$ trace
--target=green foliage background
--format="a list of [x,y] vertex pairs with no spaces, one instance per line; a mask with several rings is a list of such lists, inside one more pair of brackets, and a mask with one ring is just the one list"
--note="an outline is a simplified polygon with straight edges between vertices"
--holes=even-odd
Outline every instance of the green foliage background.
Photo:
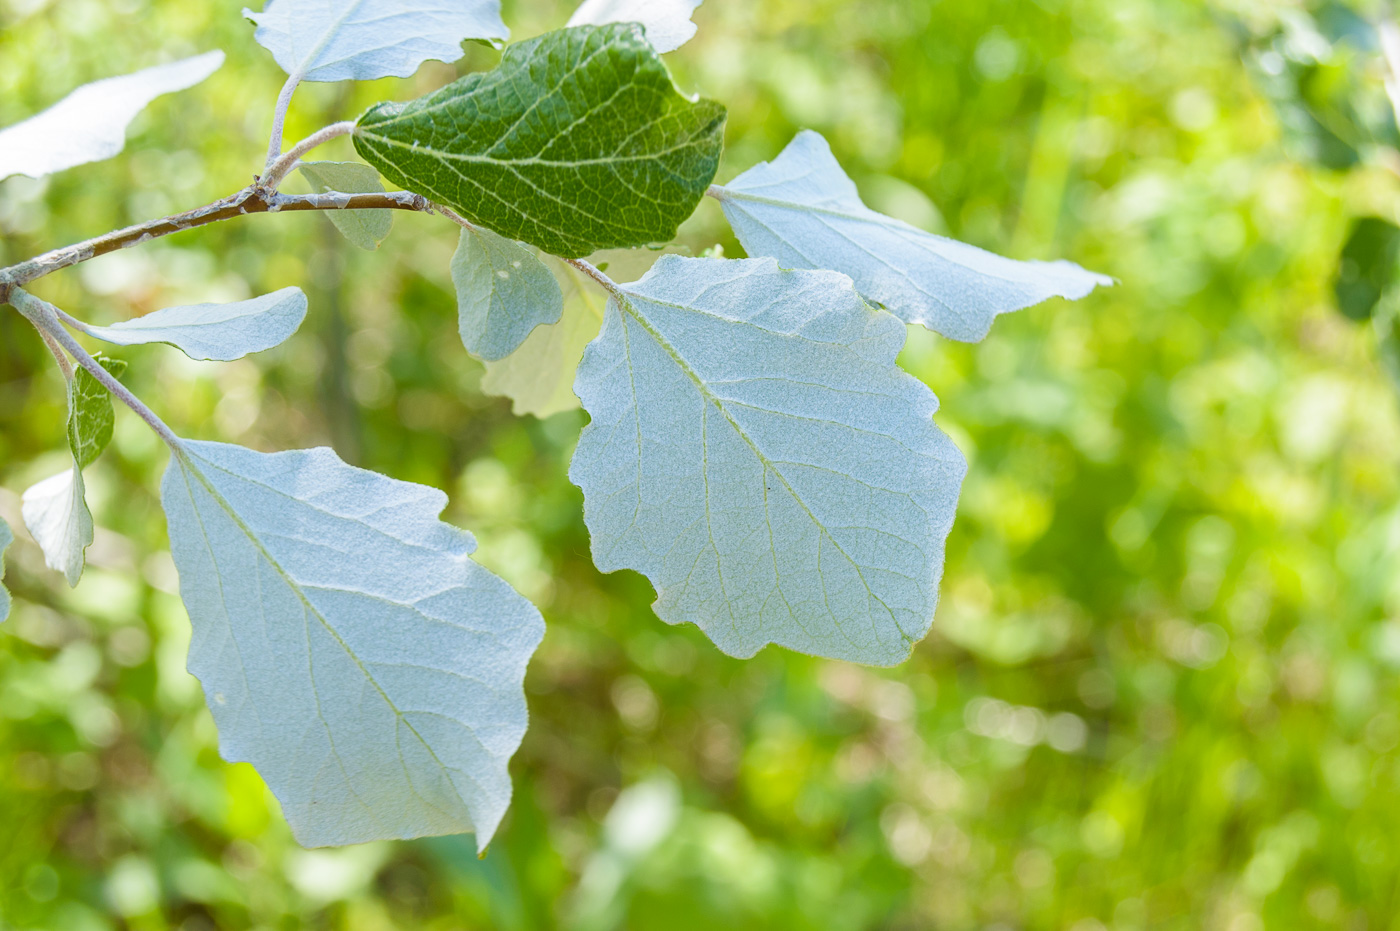
[[[1017,257],[1068,257],[1122,280],[1115,289],[1001,318],[986,343],[967,347],[914,331],[903,361],[943,399],[939,421],[971,458],[935,631],[904,667],[878,671],[768,650],[748,663],[724,658],[695,629],[662,626],[640,576],[597,574],[566,467],[583,414],[523,419],[476,390],[482,371],[460,348],[447,268],[456,230],[409,214],[379,253],[356,252],[317,215],[258,217],[176,236],[52,276],[34,290],[73,313],[102,323],[165,306],[304,285],[314,308],[299,336],[277,350],[227,365],[194,363],[163,347],[125,349],[129,382],[183,435],[274,449],[330,443],[350,462],[450,490],[449,519],[479,535],[480,558],[542,607],[550,628],[527,680],[532,726],[514,766],[516,803],[484,860],[462,836],[316,852],[298,849],[254,770],[220,762],[212,722],[183,663],[188,635],[155,491],[166,454],[136,418],[119,412],[113,449],[87,474],[99,532],[85,580],[70,592],[25,539],[9,552],[15,615],[0,631],[0,928],[33,929],[868,929],[1400,928],[1400,573],[1400,417],[1370,335],[1331,308],[1331,281],[1350,216],[1397,214],[1397,176],[1365,163],[1343,173],[1303,160],[1243,55],[1242,39],[1275,31],[1297,8],[1261,0],[860,0],[707,0],[697,39],[671,58],[682,83],[731,107],[723,180],[776,153],[801,126],[823,131],[873,207]],[[0,184],[0,262],[229,194],[257,168],[281,74],[230,0],[0,0],[0,126],[34,113],[79,83],[218,46],[231,60],[199,89],[159,100],[136,123],[123,156],[35,183],[19,177]],[[0,514],[19,528],[16,493],[63,465],[62,380],[16,313],[0,314]],[[413,97],[499,57],[475,45],[460,66],[428,66],[413,80],[301,89],[288,131],[294,138],[381,100]],[[566,3],[516,0],[505,11],[517,39],[563,24]],[[682,229],[685,246],[742,255],[713,203]],[[619,278],[650,260],[644,253],[613,259]]]

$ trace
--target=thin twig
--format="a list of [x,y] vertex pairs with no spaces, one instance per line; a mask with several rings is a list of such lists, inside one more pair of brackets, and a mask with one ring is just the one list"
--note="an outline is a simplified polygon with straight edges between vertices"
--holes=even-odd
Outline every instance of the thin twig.
[[259,183],[262,188],[274,192],[280,184],[295,166],[299,159],[313,149],[333,139],[352,133],[356,124],[352,121],[343,121],[325,127],[300,142],[285,154],[277,158],[267,168]]
[[13,288],[9,301],[46,336],[56,342],[98,381],[139,416],[177,453],[182,447],[178,436],[148,407],[92,357],[63,327],[59,320],[57,308],[19,288]]
[[292,74],[288,78],[281,90],[276,102],[267,158],[265,164],[265,169],[270,169],[277,160],[281,154],[283,142],[285,120],[293,95],[301,80],[300,74]]
[[623,291],[620,285],[595,266],[584,259],[570,259],[566,258],[561,260],[586,274],[621,302],[624,297]]

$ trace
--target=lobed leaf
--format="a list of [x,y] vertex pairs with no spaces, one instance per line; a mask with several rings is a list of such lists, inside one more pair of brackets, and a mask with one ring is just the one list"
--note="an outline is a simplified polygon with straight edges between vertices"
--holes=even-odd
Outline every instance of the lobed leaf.
[[177,347],[193,359],[211,361],[229,361],[279,345],[298,329],[307,312],[308,300],[298,287],[288,287],[253,299],[225,304],[209,303],[168,308],[108,326],[82,325],[83,331],[92,336],[117,345],[164,343]]
[[278,798],[297,839],[307,847],[473,831],[483,849],[506,811],[511,791],[507,764],[525,732],[524,668],[543,635],[543,619],[530,603],[468,557],[476,545],[470,534],[437,520],[447,498],[439,491],[350,467],[327,448],[268,454],[219,443],[183,441],[175,447],[161,488],[182,595],[194,625],[188,668],[200,679],[220,733],[222,756],[254,765]]
[[[13,534],[7,522],[0,518],[0,582],[2,583],[5,570],[5,553],[13,542]],[[11,608],[11,596],[6,588],[0,584],[0,624],[8,619]]]
[[601,334],[585,351],[575,388],[592,420],[582,433],[569,476],[583,491],[595,563],[604,571],[632,568],[648,576],[657,592],[656,613],[668,623],[696,623],[725,653],[747,658],[770,642],[811,654],[881,665],[900,663],[929,628],[966,460],[931,420],[938,403],[933,393],[894,364],[906,334],[900,320],[865,305],[846,276],[830,271],[784,271],[771,259],[731,261],[663,256],[642,280],[626,286],[609,302]]
[[821,135],[803,130],[773,162],[757,165],[728,184],[712,189],[748,254],[773,257],[784,267],[837,270],[850,276],[863,296],[882,305],[905,322],[922,325],[953,339],[972,342],[985,338],[996,315],[1037,304],[1053,296],[1078,299],[1113,280],[1068,262],[1015,261],[920,229],[867,208]]
[[484,360],[499,360],[513,353],[537,326],[552,324],[559,320],[563,310],[562,293],[554,276],[533,249],[479,227],[462,230],[458,248],[452,259],[451,272],[456,292],[459,312],[459,331],[467,351]]
[[216,51],[126,75],[104,79],[79,87],[53,106],[28,119],[0,131],[0,180],[19,173],[36,178],[72,167],[113,157],[123,150],[127,126],[154,98],[201,83],[224,63],[224,52]]
[[704,0],[584,0],[568,21],[567,26],[635,22],[640,23],[644,28],[648,39],[659,53],[673,51],[686,43],[695,35],[697,28],[690,18]]
[[408,104],[382,103],[361,116],[353,137],[358,153],[392,182],[459,211],[473,222],[556,255],[575,258],[603,248],[639,246],[670,239],[694,209],[714,175],[721,151],[725,109],[711,100],[689,100],[677,90],[662,60],[637,24],[573,27],[509,46],[496,70],[468,76]]
[[[376,193],[385,191],[377,172],[368,166],[355,162],[304,161],[298,163],[298,169],[313,187],[315,193],[339,192],[344,193]],[[393,224],[393,211],[381,209],[331,210],[325,213],[334,226],[353,244],[368,251],[374,251],[389,234]]]
[[255,40],[270,51],[281,68],[300,81],[327,82],[411,76],[426,60],[457,61],[462,55],[461,43],[468,39],[503,40],[510,34],[500,17],[500,0],[268,0],[261,14],[245,8],[242,14],[256,24]]
[[603,317],[603,304],[582,285],[577,274],[570,271],[567,288],[563,298],[563,310],[559,322],[535,328],[516,351],[500,360],[486,362],[480,389],[488,395],[511,397],[515,415],[531,415],[541,418],[579,407],[579,401],[573,391],[574,377],[586,345],[598,335]]

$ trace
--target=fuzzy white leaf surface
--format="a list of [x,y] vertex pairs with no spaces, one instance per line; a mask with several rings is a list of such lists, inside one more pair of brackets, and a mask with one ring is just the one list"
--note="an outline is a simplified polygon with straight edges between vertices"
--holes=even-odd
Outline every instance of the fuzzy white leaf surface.
[[[5,568],[5,553],[13,541],[13,534],[7,522],[0,518],[0,582],[2,584]],[[11,608],[11,596],[6,588],[0,583],[0,623],[8,619]]]
[[223,64],[225,54],[219,50],[126,75],[102,79],[80,87],[52,106],[29,119],[0,130],[0,180],[18,173],[37,178],[86,163],[112,158],[123,150],[128,124],[158,96],[192,87],[206,79]]
[[255,40],[270,51],[285,72],[303,81],[328,82],[410,76],[427,60],[454,62],[462,56],[461,42],[470,39],[503,41],[510,33],[501,19],[499,0],[269,0],[260,13],[245,8],[242,14],[256,24]]
[[685,44],[695,35],[697,28],[690,18],[704,0],[584,0],[568,21],[567,26],[636,22],[643,26],[648,39],[658,52],[670,52]]
[[471,535],[437,519],[448,500],[442,492],[348,466],[327,448],[266,454],[226,444],[182,441],[175,449],[161,488],[182,595],[194,626],[188,668],[200,680],[219,731],[221,753],[227,760],[251,762],[275,794],[296,837],[305,846],[345,845],[373,840],[473,832],[484,849],[508,807],[511,791],[507,765],[526,729],[524,670],[544,631],[539,612],[505,582],[468,558],[476,545]]
[[209,303],[168,308],[108,326],[83,325],[83,331],[92,336],[117,345],[164,343],[177,347],[192,359],[208,361],[230,361],[277,346],[296,332],[307,313],[308,300],[298,287],[288,287],[253,299],[221,304]]
[[803,130],[772,163],[759,164],[727,184],[714,189],[737,236],[750,256],[770,256],[787,268],[834,269],[850,276],[862,294],[909,323],[916,323],[956,340],[972,342],[985,338],[996,315],[1022,309],[1056,296],[1079,300],[1099,285],[1111,285],[1113,279],[1088,271],[1068,261],[1017,261],[925,231],[867,208],[821,135]]
[[76,586],[84,569],[86,548],[92,544],[94,537],[93,521],[85,500],[85,487],[80,469],[75,462],[71,468],[31,486],[22,494],[21,511],[25,525],[43,553],[48,567],[62,573],[70,586]]
[[[298,164],[298,169],[318,194],[330,192],[353,193],[379,193],[384,191],[378,172],[369,166],[359,162],[303,161]],[[393,229],[393,211],[383,209],[327,210],[326,215],[339,232],[355,245],[368,251],[374,251]]]
[[502,359],[516,350],[536,327],[556,323],[563,312],[563,298],[558,282],[533,248],[501,236],[481,227],[461,230],[458,247],[451,262],[451,274],[456,292],[459,314],[459,333],[467,350],[479,358],[490,361]]
[[609,302],[602,331],[585,352],[575,388],[593,421],[583,430],[569,476],[582,488],[595,563],[604,571],[632,568],[648,576],[657,592],[656,613],[668,623],[697,623],[725,653],[747,658],[770,642],[810,654],[880,665],[902,662],[932,623],[945,548],[967,463],[932,420],[938,401],[928,389],[894,364],[906,334],[899,319],[865,305],[846,276],[831,271],[784,271],[771,259],[730,261],[663,256],[647,275]]
[[543,418],[580,407],[573,389],[574,378],[586,345],[599,334],[605,302],[584,287],[577,273],[567,273],[562,316],[555,324],[536,327],[515,352],[502,359],[485,363],[480,389],[488,395],[511,397],[513,414]]

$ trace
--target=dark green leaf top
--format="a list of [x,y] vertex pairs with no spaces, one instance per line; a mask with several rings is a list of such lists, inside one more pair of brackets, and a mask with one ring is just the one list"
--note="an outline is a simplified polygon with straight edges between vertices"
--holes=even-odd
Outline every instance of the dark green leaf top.
[[394,183],[452,208],[496,232],[560,256],[579,257],[603,248],[634,247],[673,238],[680,223],[689,217],[715,175],[722,147],[725,108],[709,99],[690,100],[679,92],[663,62],[636,23],[568,28],[508,47],[497,69],[466,77],[408,104],[381,103],[361,117],[353,138],[358,153]]
[[[114,413],[110,392],[85,369],[78,368],[71,386],[70,412],[67,428],[71,450],[79,469],[85,468],[98,458],[111,440],[114,426]],[[127,368],[126,361],[99,356],[97,360],[112,376],[120,378]]]

